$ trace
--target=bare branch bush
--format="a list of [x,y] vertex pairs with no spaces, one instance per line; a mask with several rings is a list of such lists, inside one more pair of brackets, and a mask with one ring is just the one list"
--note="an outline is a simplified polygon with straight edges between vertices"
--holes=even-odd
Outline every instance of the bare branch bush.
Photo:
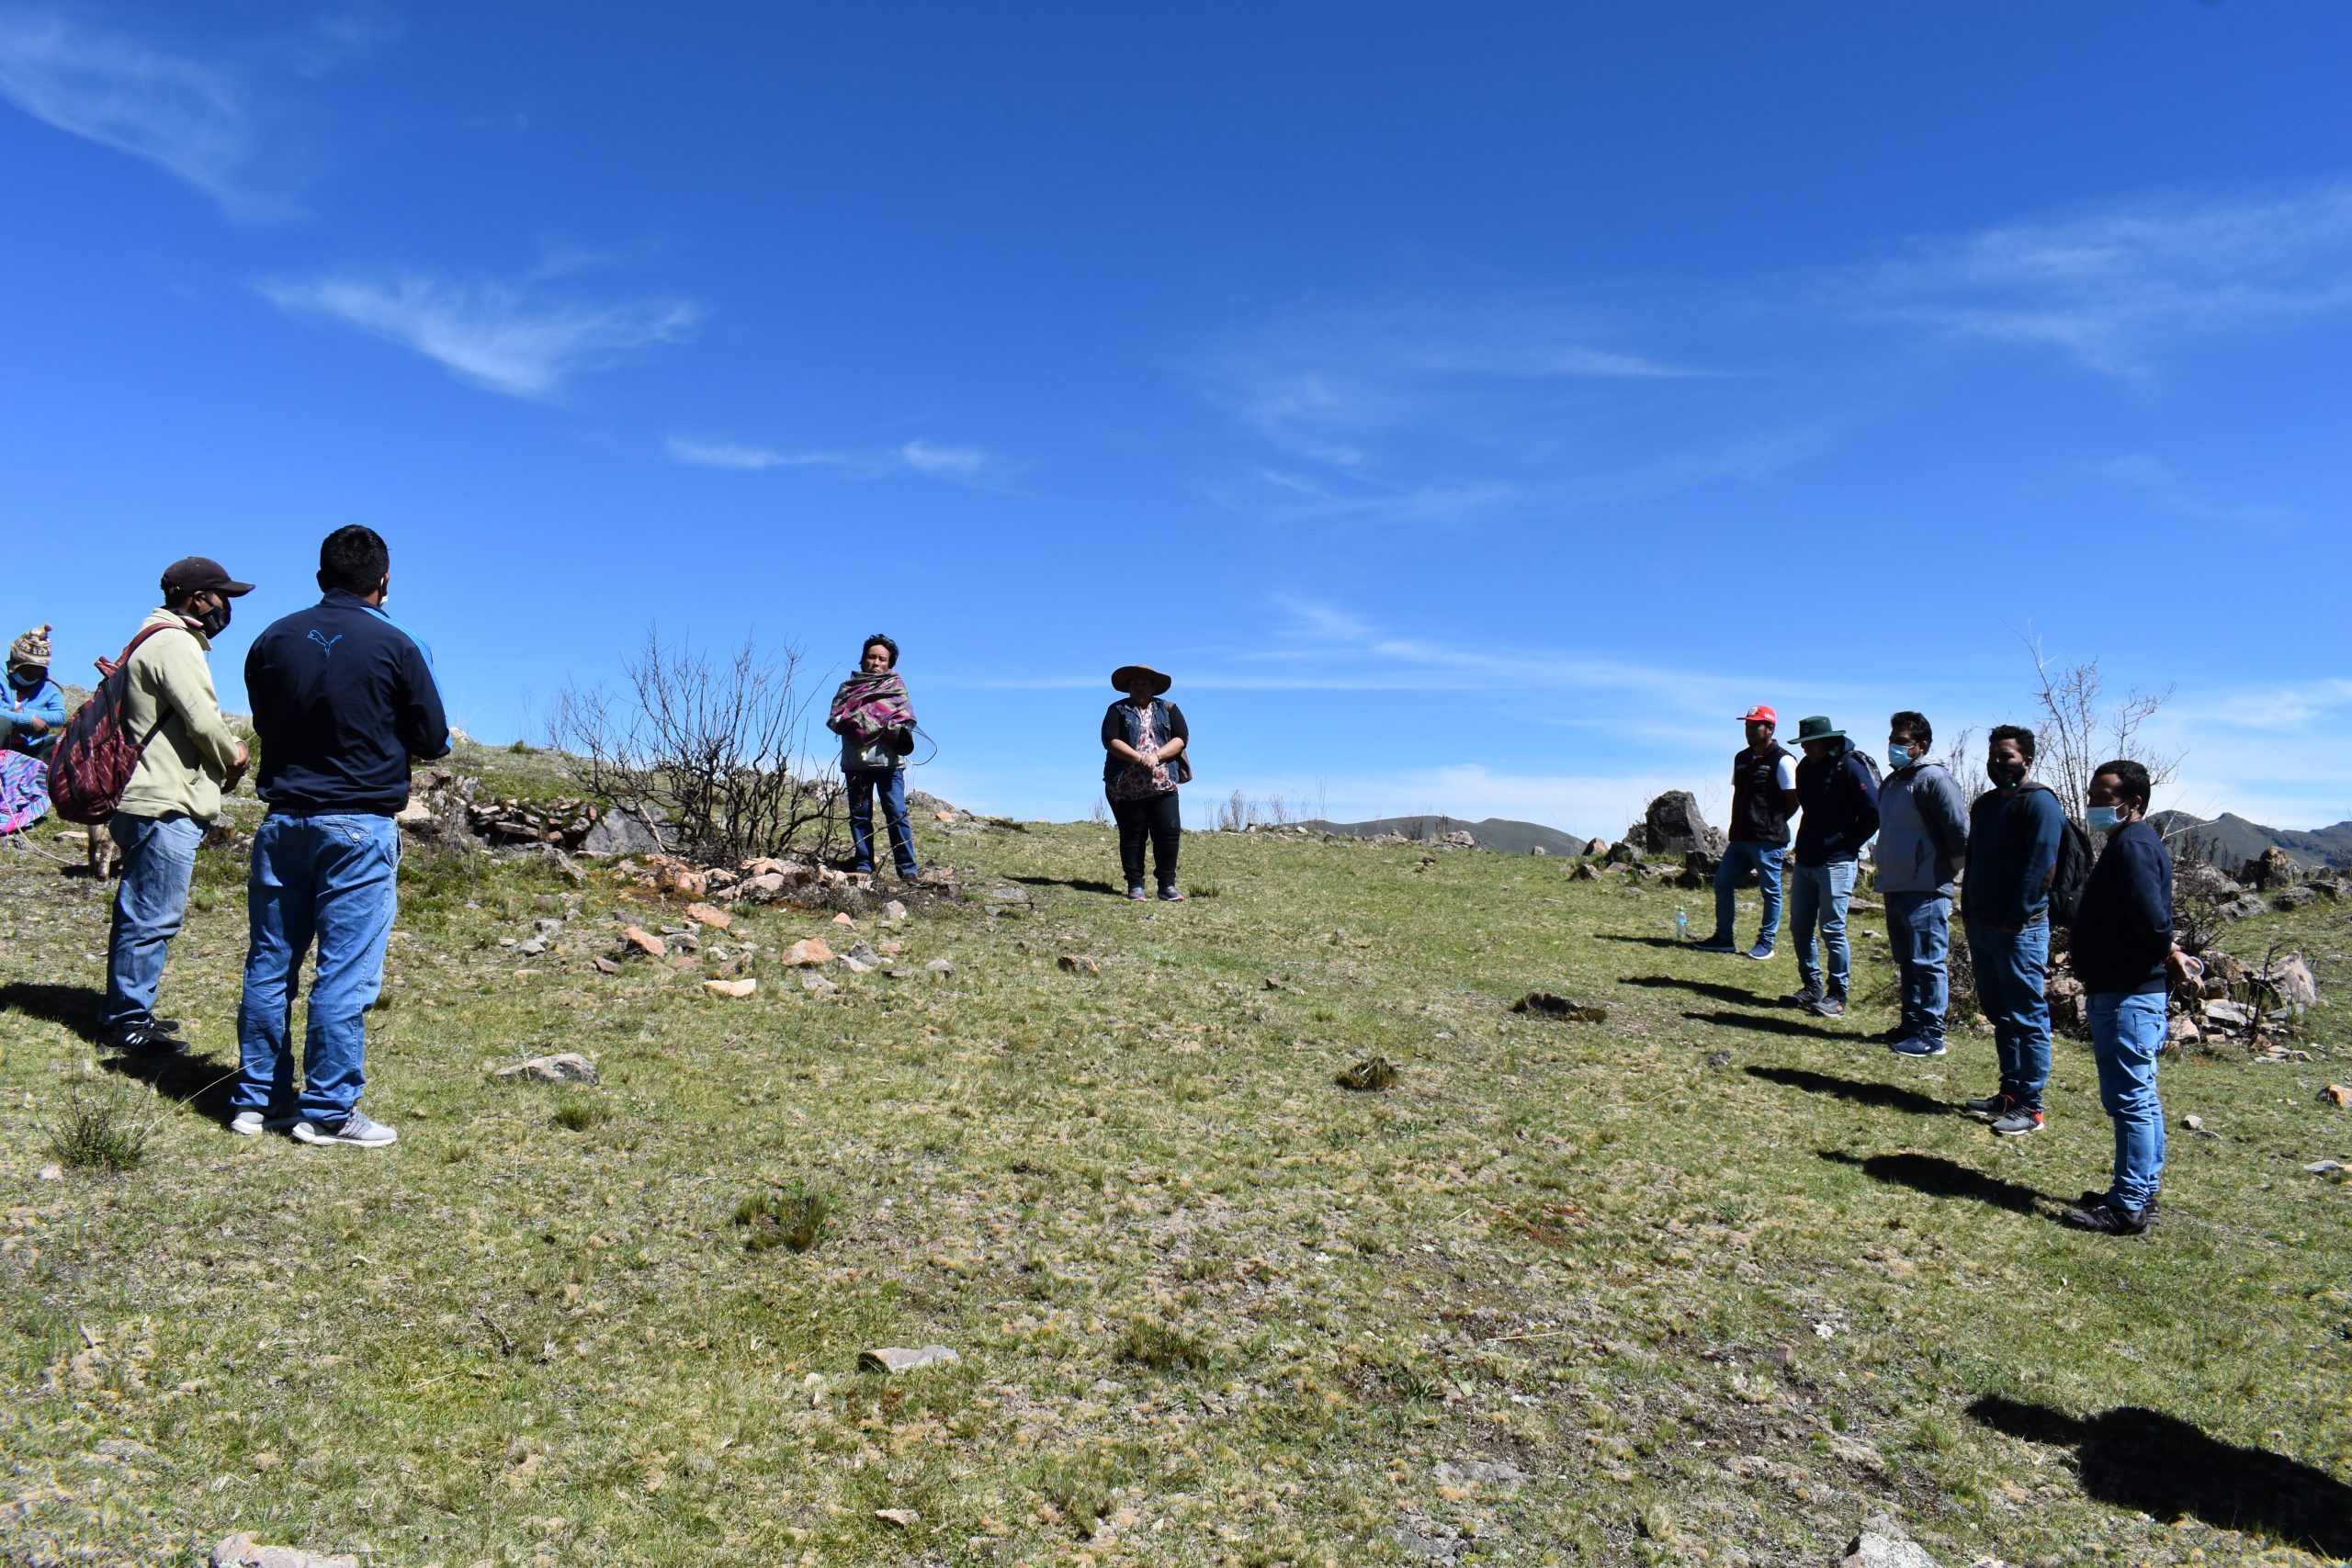
[[2132,689],[2118,699],[2105,695],[2097,659],[2067,664],[2048,652],[2030,628],[2021,635],[2035,668],[2035,696],[2041,716],[2037,725],[2036,776],[2057,793],[2068,815],[2079,821],[2087,815],[2086,797],[2094,769],[2102,761],[2118,758],[2139,761],[2147,768],[2153,786],[2162,787],[2176,775],[2179,755],[2154,751],[2141,739],[2141,731],[2173,696],[2173,686],[2153,694]]
[[1218,831],[1239,832],[1261,819],[1259,804],[1244,796],[1237,788],[1219,807],[1216,824]]
[[601,689],[566,688],[556,699],[548,717],[552,744],[571,760],[571,773],[586,788],[653,820],[667,849],[718,863],[803,849],[822,855],[832,847],[842,785],[828,750],[808,745],[811,719],[820,694],[808,681],[801,649],[788,644],[770,659],[748,637],[729,654],[714,659],[683,639],[668,644],[650,627],[640,651],[624,665],[628,690],[616,700]]

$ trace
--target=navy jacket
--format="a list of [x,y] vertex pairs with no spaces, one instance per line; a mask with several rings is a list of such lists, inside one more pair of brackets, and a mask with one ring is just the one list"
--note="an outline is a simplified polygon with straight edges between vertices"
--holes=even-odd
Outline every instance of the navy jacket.
[[2161,994],[2170,987],[2165,964],[2173,944],[2172,862],[2158,832],[2144,821],[2135,821],[2110,835],[2084,887],[2071,928],[2067,962],[2088,993]]
[[260,746],[256,792],[276,812],[393,815],[408,802],[410,759],[437,759],[450,750],[450,737],[439,693],[424,650],[409,635],[356,594],[331,590],[318,604],[275,621],[254,640],[246,661],[245,681]]
[[2053,792],[2031,784],[2007,797],[1996,789],[1980,795],[1971,809],[1962,901],[1965,923],[2018,931],[2047,916],[2050,880],[2057,860],[2066,815]]
[[1796,789],[1802,814],[1795,835],[1794,854],[1799,866],[1815,866],[1857,860],[1863,846],[1878,830],[1881,821],[1877,782],[1865,762],[1856,756],[1850,743],[1835,759],[1803,758],[1796,766]]

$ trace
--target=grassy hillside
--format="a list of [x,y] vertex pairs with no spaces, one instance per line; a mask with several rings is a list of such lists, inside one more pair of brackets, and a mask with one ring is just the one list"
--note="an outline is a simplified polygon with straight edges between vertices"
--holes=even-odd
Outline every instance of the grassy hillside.
[[[910,978],[835,972],[838,992],[807,993],[774,956],[826,916],[744,910],[683,976],[640,958],[603,975],[622,922],[685,924],[634,890],[530,863],[412,854],[366,1107],[401,1135],[380,1154],[231,1137],[219,1123],[243,945],[241,863],[209,851],[166,985],[197,1054],[143,1083],[84,1042],[106,921],[101,891],[32,855],[0,860],[0,1562],[186,1563],[233,1529],[381,1563],[1826,1563],[1869,1511],[1892,1510],[1947,1563],[2311,1562],[2352,1551],[2352,1188],[2301,1166],[2352,1156],[2352,1114],[2317,1098],[2352,1075],[2341,1004],[2352,913],[2334,905],[2232,929],[2241,953],[2291,937],[2331,985],[2307,1063],[2256,1065],[2233,1051],[2165,1063],[2175,1140],[2159,1234],[2123,1244],[2061,1230],[2052,1205],[2102,1181],[2109,1144],[2086,1048],[2061,1043],[2048,1133],[2005,1145],[1951,1107],[1993,1083],[1990,1041],[1962,1031],[1948,1058],[1915,1065],[1860,1039],[1893,1021],[1879,1004],[1836,1026],[1770,1005],[1794,972],[1675,948],[1673,891],[1566,881],[1568,863],[1281,837],[1187,836],[1185,906],[1117,900],[1111,831],[1082,825],[935,838],[923,850],[962,866],[967,889],[1023,888],[1028,915],[936,905],[895,931]],[[74,1104],[118,1107],[150,1135],[134,1168],[43,1179],[50,1131]],[[814,1247],[754,1249],[739,1204],[814,1191],[832,1206]],[[494,1066],[547,1049],[594,1057],[596,1087],[498,1082]],[[1541,1021],[1509,1010],[1532,987],[1606,1001],[1605,1024]],[[856,1370],[862,1348],[940,1344],[957,1362],[890,1376]],[[1350,1093],[1333,1077],[1370,1054],[1398,1065],[1394,1089]],[[756,975],[752,998],[715,997],[703,978]],[[544,956],[514,953],[542,919],[563,921]]]

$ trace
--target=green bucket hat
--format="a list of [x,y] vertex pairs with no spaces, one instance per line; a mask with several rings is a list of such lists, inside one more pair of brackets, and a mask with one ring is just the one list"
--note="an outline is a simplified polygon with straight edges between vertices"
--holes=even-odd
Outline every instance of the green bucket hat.
[[1801,719],[1796,739],[1800,745],[1808,741],[1843,739],[1846,732],[1834,727],[1831,719],[1825,716],[1813,716]]

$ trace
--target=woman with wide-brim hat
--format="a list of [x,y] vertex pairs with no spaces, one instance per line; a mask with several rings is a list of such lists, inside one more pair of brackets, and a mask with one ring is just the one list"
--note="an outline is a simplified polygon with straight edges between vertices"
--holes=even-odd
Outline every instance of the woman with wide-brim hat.
[[1107,707],[1100,733],[1106,754],[1103,775],[1106,795],[1118,826],[1122,864],[1129,899],[1145,900],[1145,844],[1148,837],[1160,900],[1182,901],[1176,881],[1182,827],[1177,788],[1192,776],[1185,756],[1190,732],[1180,708],[1160,699],[1172,683],[1170,677],[1144,665],[1131,664],[1114,671],[1111,683],[1127,695]]

